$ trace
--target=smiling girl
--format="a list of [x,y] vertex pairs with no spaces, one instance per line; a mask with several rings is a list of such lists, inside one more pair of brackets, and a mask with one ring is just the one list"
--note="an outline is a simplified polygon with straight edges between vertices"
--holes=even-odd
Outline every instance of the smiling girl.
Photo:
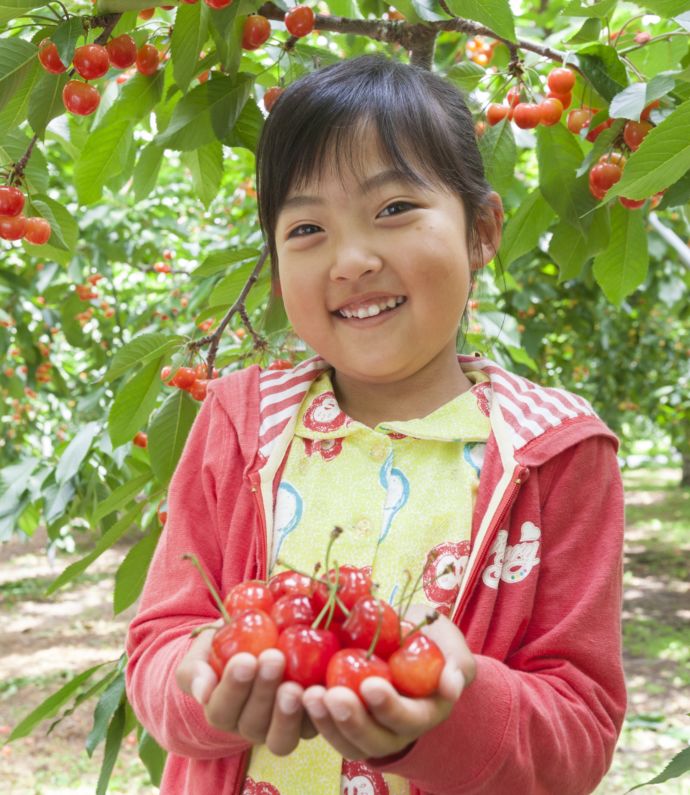
[[[260,219],[270,251],[275,289],[281,292],[292,327],[316,355],[289,371],[261,371],[256,365],[213,382],[171,485],[168,517],[128,639],[127,694],[141,722],[169,753],[162,793],[289,795],[452,793],[591,793],[608,769],[626,708],[620,637],[623,500],[614,436],[583,399],[564,390],[540,387],[479,355],[457,355],[457,337],[477,272],[495,256],[500,240],[502,204],[485,179],[471,115],[458,92],[435,74],[368,55],[312,73],[289,87],[275,105],[264,127],[257,158]],[[442,617],[423,630],[440,645],[446,660],[438,692],[433,698],[407,699],[382,678],[370,677],[361,686],[366,705],[348,688],[302,687],[282,680],[285,660],[278,649],[232,657],[219,681],[208,662],[211,631],[190,640],[190,631],[216,618],[213,604],[180,554],[195,552],[223,595],[241,579],[270,577],[286,562],[308,572],[323,556],[333,525],[344,528],[337,559],[369,570],[383,598],[395,601],[409,571],[424,575],[413,619],[436,609]]]

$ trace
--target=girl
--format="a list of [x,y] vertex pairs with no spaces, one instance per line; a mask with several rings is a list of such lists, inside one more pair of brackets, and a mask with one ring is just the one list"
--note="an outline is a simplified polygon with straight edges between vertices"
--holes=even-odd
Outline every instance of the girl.
[[[486,183],[470,113],[456,90],[433,73],[368,55],[309,74],[285,90],[266,121],[257,157],[261,223],[270,248],[275,280],[294,330],[318,354],[290,371],[261,371],[256,365],[212,383],[169,490],[169,514],[128,639],[127,694],[141,722],[168,752],[162,793],[302,795],[435,793],[590,794],[608,769],[626,708],[620,638],[623,497],[616,457],[617,439],[582,398],[511,374],[486,358],[456,354],[456,338],[477,271],[492,259],[500,242],[502,202]],[[401,697],[384,679],[372,677],[361,686],[367,709],[351,690],[281,683],[284,660],[279,650],[233,656],[219,682],[207,662],[212,632],[190,639],[190,631],[218,615],[209,595],[181,554],[196,553],[223,595],[242,579],[267,577],[280,569],[282,560],[303,571],[322,560],[332,526],[345,528],[336,548],[338,561],[369,568],[384,597],[395,600],[408,572],[424,572],[415,617],[434,607],[443,617],[424,630],[442,647],[446,662],[437,696],[418,700]]]

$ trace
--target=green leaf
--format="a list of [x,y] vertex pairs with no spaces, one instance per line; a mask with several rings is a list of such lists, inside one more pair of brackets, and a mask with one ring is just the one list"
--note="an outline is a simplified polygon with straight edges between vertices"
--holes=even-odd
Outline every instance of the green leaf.
[[628,793],[645,786],[653,785],[666,782],[671,779],[679,777],[687,773],[690,769],[690,747],[687,747],[674,756],[670,763],[666,766],[662,772],[650,780],[631,788]]
[[451,11],[458,17],[479,22],[485,25],[498,35],[511,41],[516,39],[512,12],[508,0],[448,0],[447,4]]
[[122,536],[131,529],[143,510],[143,504],[136,504],[101,536],[93,550],[81,559],[69,565],[50,585],[45,592],[49,595],[54,592],[83,573],[93,561],[119,541]]
[[184,341],[182,337],[176,335],[172,336],[161,332],[151,332],[138,335],[117,351],[112,360],[110,367],[104,377],[106,381],[113,381],[134,368],[138,364],[145,364],[154,359],[158,359],[180,346]]
[[[79,237],[79,230],[76,221],[65,206],[44,194],[39,194],[31,197],[31,203],[36,212],[50,222],[52,232],[48,247],[70,252],[75,251]],[[27,245],[27,249],[45,258],[49,257],[47,246],[31,247]]]
[[258,257],[260,253],[257,249],[242,247],[243,248],[230,249],[214,252],[207,257],[192,273],[192,278],[203,278],[214,275],[224,270],[230,265],[239,262]]
[[207,15],[201,13],[201,2],[193,5],[181,4],[177,10],[171,43],[171,50],[174,79],[181,91],[185,93],[195,73],[199,58],[199,55],[208,36],[208,28]]
[[254,153],[257,147],[259,138],[264,124],[264,118],[262,113],[255,101],[250,96],[244,106],[231,132],[223,141],[226,146],[237,147],[243,147]]
[[516,259],[536,247],[540,237],[550,225],[555,215],[554,211],[544,198],[540,190],[536,189],[523,200],[515,213],[508,222],[504,230],[499,256],[502,266],[506,268]]
[[582,158],[582,151],[578,140],[562,124],[551,127],[540,127],[537,131],[537,155],[539,166],[539,183],[541,192],[560,218],[582,229],[586,227],[588,221],[582,219],[583,213],[592,206],[591,198],[584,203],[581,184],[576,177],[576,170]]
[[675,83],[674,78],[668,75],[658,75],[649,83],[634,83],[615,96],[610,103],[609,114],[611,118],[623,118],[638,121],[645,106],[654,100],[666,95],[673,90]]
[[624,89],[628,82],[626,69],[614,48],[606,45],[596,43],[582,47],[572,59],[602,98],[609,102]]
[[506,118],[497,124],[488,128],[479,140],[479,146],[484,165],[487,180],[499,193],[507,189],[512,181],[517,154],[516,147],[510,123]]
[[106,739],[104,756],[96,789],[96,795],[106,795],[110,778],[121,746],[124,730],[126,710],[125,709],[125,702],[122,700],[110,723]]
[[121,702],[125,692],[125,675],[122,671],[112,680],[100,697],[94,711],[94,724],[85,741],[85,748],[90,758],[98,744],[104,739],[109,721]]
[[94,666],[79,674],[73,678],[61,688],[38,706],[16,726],[8,737],[7,742],[22,738],[30,734],[36,725],[45,719],[51,717],[71,698],[73,693],[99,669],[111,663],[105,662]]
[[454,65],[448,72],[446,77],[464,92],[468,93],[474,90],[479,82],[486,74],[485,70],[471,61],[464,60],[459,63]]
[[690,138],[687,133],[690,128],[690,99],[676,108],[674,112],[647,134],[638,150],[629,157],[621,179],[607,192],[606,201],[614,196],[623,196],[633,199],[641,199],[646,198],[666,188],[678,180],[679,176],[690,170]]
[[0,0],[0,24],[15,18],[23,16],[28,12],[44,4],[43,2],[37,2],[34,0]]
[[[33,44],[17,37],[0,39],[0,110],[2,110],[29,75],[37,59],[38,48]],[[2,21],[3,6],[0,4],[0,21]],[[1,3],[8,0],[0,0]]]
[[31,96],[36,86],[46,73],[36,58],[32,66],[27,68],[20,86],[16,89],[0,114],[0,139],[2,139],[11,128],[18,126],[26,119]]
[[56,46],[60,59],[62,63],[68,65],[72,63],[73,57],[79,38],[84,35],[83,21],[81,17],[77,15],[73,15],[66,20],[59,24],[51,34],[50,38]]
[[126,82],[121,89],[117,98],[100,120],[96,129],[104,128],[123,120],[135,122],[148,117],[160,100],[162,96],[164,80],[164,71],[160,70],[153,76],[149,77],[138,74]]
[[670,207],[678,207],[690,202],[690,170],[676,182],[669,187],[665,192],[661,203],[658,208],[662,210]]
[[133,182],[135,201],[138,202],[147,197],[156,186],[157,181],[164,153],[164,149],[154,143],[149,143],[140,153],[133,174]]
[[[43,193],[47,191],[49,182],[47,162],[39,147],[35,145],[24,173],[30,193],[38,192]],[[29,146],[30,138],[24,130],[16,130],[0,137],[0,164],[4,163],[15,162],[23,156]]]
[[161,527],[156,527],[134,545],[129,551],[117,570],[115,577],[114,602],[114,614],[117,615],[134,603],[139,596],[143,588],[150,563],[157,545],[161,531]]
[[149,426],[148,437],[148,450],[153,471],[161,484],[167,485],[176,467],[195,417],[197,413],[197,404],[184,390],[176,390],[175,394],[170,395],[154,416]]
[[559,282],[577,278],[580,274],[582,267],[589,257],[587,240],[583,232],[565,221],[561,222],[555,226],[549,246],[549,254],[559,268]]
[[149,416],[156,404],[157,398],[162,385],[159,370],[161,363],[161,359],[154,359],[138,371],[118,392],[109,412],[108,427],[110,437],[114,447],[118,447],[131,441],[135,434],[145,426]]
[[42,136],[48,123],[54,118],[64,113],[65,109],[62,97],[62,91],[68,80],[66,73],[58,75],[45,72],[31,96],[28,109],[28,120],[33,130],[37,135]]
[[75,486],[71,481],[67,481],[61,484],[54,484],[48,487],[44,491],[44,507],[43,511],[45,522],[50,524],[63,515],[75,493]]
[[688,10],[687,0],[645,0],[641,3],[645,8],[662,17],[672,17],[683,12]]
[[223,175],[223,158],[222,145],[220,141],[214,141],[190,152],[183,152],[182,161],[190,170],[195,192],[206,209],[218,193]]
[[355,0],[329,0],[328,9],[332,15],[344,17],[351,19],[361,19],[362,15]]
[[567,16],[596,18],[598,20],[603,20],[608,18],[617,4],[618,0],[599,0],[591,4],[585,4],[579,0],[571,0],[562,13]]
[[139,757],[144,764],[151,778],[151,782],[155,787],[159,787],[161,780],[164,767],[167,756],[167,752],[159,746],[153,737],[143,728],[140,738],[138,748]]
[[580,29],[572,36],[567,40],[569,44],[584,43],[598,40],[600,34],[602,29],[602,23],[600,19],[594,18],[588,18],[583,23]]
[[99,431],[100,425],[98,422],[94,421],[88,423],[82,427],[72,439],[63,453],[57,465],[55,472],[55,479],[57,483],[61,484],[73,477],[77,472],[82,462],[88,453],[94,438]]
[[447,18],[447,15],[443,14],[440,4],[434,0],[398,0],[396,7],[403,14],[409,23],[422,23],[426,21],[435,21]]
[[74,169],[74,181],[80,204],[94,204],[101,199],[103,187],[107,180],[121,172],[124,166],[129,143],[132,139],[133,127],[131,120],[123,118],[105,127],[98,127],[89,136]]
[[218,75],[193,89],[176,104],[169,126],[157,136],[156,142],[164,147],[184,151],[198,148],[218,139],[224,139],[233,128],[248,97],[254,78],[246,75],[238,75],[236,79]]
[[254,266],[254,262],[250,262],[245,265],[241,266],[225,276],[217,284],[211,293],[208,300],[210,306],[229,306],[237,299],[245,284]]
[[624,298],[635,290],[646,278],[649,259],[644,219],[642,213],[630,211],[616,203],[611,209],[611,234],[608,247],[595,257],[593,269],[594,276],[606,296],[612,303],[619,305]]
[[97,523],[106,516],[128,504],[151,480],[151,473],[145,472],[128,480],[110,493],[107,498],[98,503],[91,518],[93,523]]

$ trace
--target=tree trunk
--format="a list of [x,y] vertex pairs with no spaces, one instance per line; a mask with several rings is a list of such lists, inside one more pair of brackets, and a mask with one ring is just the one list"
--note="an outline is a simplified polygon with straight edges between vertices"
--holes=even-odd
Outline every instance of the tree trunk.
[[682,470],[681,487],[690,487],[690,450],[681,450],[682,460]]

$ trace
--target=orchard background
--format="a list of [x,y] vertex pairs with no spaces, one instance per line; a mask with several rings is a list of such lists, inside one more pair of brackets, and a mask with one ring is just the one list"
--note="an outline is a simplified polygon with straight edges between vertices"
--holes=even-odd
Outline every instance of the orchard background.
[[[314,68],[371,51],[439,70],[467,94],[490,182],[503,197],[508,217],[498,258],[482,276],[470,303],[462,348],[483,351],[522,375],[582,393],[621,438],[621,464],[630,470],[652,452],[678,475],[668,488],[685,499],[690,489],[690,135],[689,1],[397,0],[395,9],[380,0],[330,0],[313,5],[314,16],[285,2],[190,0],[153,9],[150,0],[103,0],[97,4],[0,0],[0,540],[8,542],[46,532],[51,557],[71,561],[49,585],[46,596],[58,597],[116,551],[112,610],[118,616],[135,604],[165,519],[165,492],[210,377],[255,363],[279,367],[310,355],[289,330],[279,297],[271,293],[268,264],[257,223],[253,153],[267,109],[285,85]],[[123,691],[123,658],[81,671],[11,729],[10,742],[46,728],[48,719],[71,721],[75,709],[95,711],[86,750],[104,746],[98,791],[105,793],[122,741],[133,737],[154,784],[159,778],[163,753],[135,720]],[[666,543],[688,550],[688,504],[683,502],[682,529]],[[690,765],[688,749],[680,753],[662,778],[680,776]],[[572,76],[548,76],[564,65]]]

